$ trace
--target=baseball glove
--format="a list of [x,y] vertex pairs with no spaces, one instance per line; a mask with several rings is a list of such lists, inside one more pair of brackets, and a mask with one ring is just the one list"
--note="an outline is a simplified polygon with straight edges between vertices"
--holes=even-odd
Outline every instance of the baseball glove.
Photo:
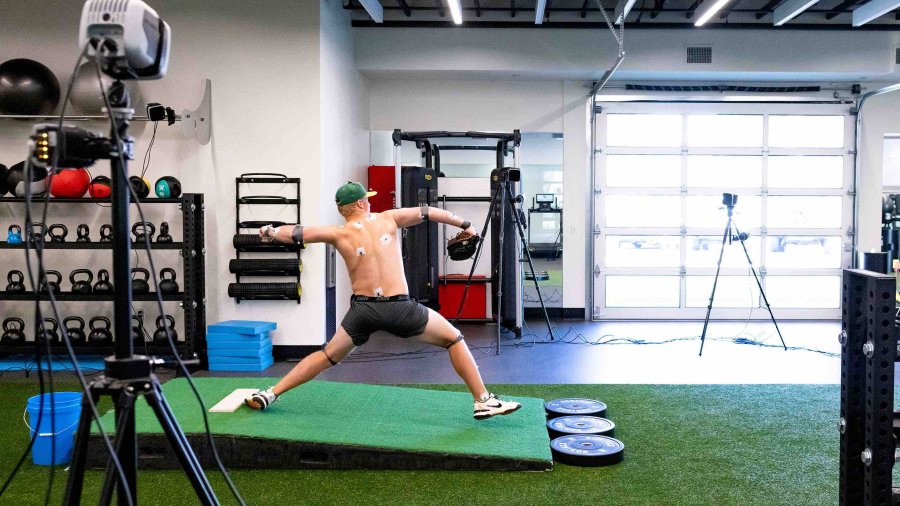
[[447,250],[451,259],[457,261],[470,259],[475,254],[480,238],[478,235],[472,235],[463,231],[458,234],[449,240],[447,246]]

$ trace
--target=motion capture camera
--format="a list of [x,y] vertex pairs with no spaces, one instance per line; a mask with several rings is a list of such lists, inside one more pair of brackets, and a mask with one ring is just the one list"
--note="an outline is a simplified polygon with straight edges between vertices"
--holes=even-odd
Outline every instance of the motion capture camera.
[[734,241],[744,241],[748,239],[749,237],[749,233],[745,232],[741,232],[740,234],[733,234],[731,240]]
[[31,162],[36,166],[46,168],[55,163],[54,168],[83,168],[91,166],[99,159],[111,159],[112,145],[109,139],[100,136],[95,133],[85,129],[65,124],[60,131],[57,124],[42,124],[35,126],[29,140]]
[[520,169],[516,168],[505,168],[502,170],[498,171],[499,178],[498,176],[499,181],[506,181],[517,182],[521,180],[521,174]]
[[738,195],[734,194],[727,193],[723,193],[723,197],[722,204],[728,207],[732,207],[736,205],[738,200]]
[[101,67],[104,73],[116,79],[136,79],[140,80],[159,79],[166,75],[170,46],[171,32],[168,24],[160,18],[156,11],[140,0],[132,0],[111,2],[107,0],[86,0],[82,10],[79,34],[79,46],[84,47],[89,41],[94,55],[99,53],[102,61]]
[[150,121],[157,121],[166,120],[168,125],[170,126],[174,124],[176,118],[174,110],[169,107],[165,107],[158,103],[149,103],[146,107],[147,116]]

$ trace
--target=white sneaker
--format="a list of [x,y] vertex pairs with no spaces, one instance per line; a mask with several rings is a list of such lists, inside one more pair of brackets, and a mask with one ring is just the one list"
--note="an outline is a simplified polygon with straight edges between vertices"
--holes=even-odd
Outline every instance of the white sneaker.
[[245,404],[252,409],[263,411],[268,408],[270,404],[276,401],[278,397],[272,390],[271,386],[269,389],[257,392],[245,399]]
[[521,407],[521,403],[510,401],[503,401],[490,392],[485,400],[474,401],[474,418],[478,420],[486,419],[496,415],[505,415],[513,412],[517,410]]

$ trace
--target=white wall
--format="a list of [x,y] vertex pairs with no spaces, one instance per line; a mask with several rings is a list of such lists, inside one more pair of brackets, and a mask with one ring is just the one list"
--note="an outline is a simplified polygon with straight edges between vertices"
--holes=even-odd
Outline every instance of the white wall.
[[[314,246],[304,253],[303,302],[244,302],[238,305],[226,296],[227,283],[235,278],[228,272],[227,261],[235,256],[231,243],[234,218],[234,177],[248,171],[276,171],[303,178],[302,215],[304,223],[332,223],[336,218],[327,205],[333,202],[324,187],[332,184],[321,176],[324,162],[342,165],[348,160],[365,158],[351,150],[345,159],[323,158],[335,130],[323,120],[322,110],[335,113],[333,106],[345,95],[359,94],[361,80],[329,93],[320,102],[321,74],[333,81],[346,70],[337,63],[321,70],[320,34],[334,25],[331,1],[321,15],[319,2],[269,1],[264,9],[240,0],[225,0],[214,3],[155,0],[151,4],[172,26],[172,55],[166,79],[140,83],[145,101],[162,102],[180,113],[183,108],[194,109],[200,101],[200,78],[212,79],[213,141],[205,147],[180,135],[179,126],[159,128],[148,177],[152,181],[166,173],[180,178],[186,191],[206,194],[207,288],[209,322],[235,318],[279,321],[279,329],[274,335],[275,344],[320,344],[324,338],[324,254]],[[78,53],[76,45],[81,2],[59,0],[41,5],[41,16],[35,16],[34,7],[10,0],[0,0],[0,61],[25,56],[45,63],[58,75],[63,86]],[[21,160],[29,124],[0,119],[0,162],[8,164]],[[61,221],[76,224],[83,221],[90,223],[95,235],[98,225],[108,220],[104,210],[86,206],[77,208],[79,214],[62,218],[60,213],[73,211],[74,207],[53,206],[51,222]],[[101,255],[78,254],[68,265],[58,253],[48,252],[48,262],[58,262],[65,273],[77,266],[99,266],[109,260]],[[348,118],[347,128],[363,128],[364,120],[351,101],[338,115]],[[131,132],[136,138],[135,151],[142,156],[149,140],[149,129],[139,122]],[[79,314],[110,314],[111,306],[75,304],[63,308]],[[322,43],[336,52],[346,49],[346,40],[334,37]],[[0,315],[23,310],[23,304],[1,303]],[[22,266],[22,261],[5,252],[2,267]],[[179,260],[160,251],[157,257],[163,266]],[[19,207],[0,210],[4,223]],[[94,173],[108,173],[108,164],[99,164]],[[99,123],[92,126],[105,132],[106,126]],[[157,311],[145,307],[154,319]],[[177,310],[176,303],[170,303],[169,311]]]

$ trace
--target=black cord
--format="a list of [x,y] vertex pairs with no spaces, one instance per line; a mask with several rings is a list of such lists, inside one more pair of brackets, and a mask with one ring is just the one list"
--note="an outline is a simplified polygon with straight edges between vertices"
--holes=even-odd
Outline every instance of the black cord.
[[149,168],[150,162],[150,156],[152,148],[154,144],[159,122],[155,121],[153,126],[153,130],[151,138],[143,160],[142,167],[141,178],[143,179],[145,174]]
[[[226,468],[222,462],[211,434],[206,407],[189,371],[183,361],[172,337],[169,326],[164,326],[169,346],[179,367],[187,380],[200,406],[207,439],[218,467],[234,496],[241,505],[245,505],[244,501]],[[104,86],[100,69],[100,56],[97,52],[94,59],[95,69],[109,120],[111,121],[114,144],[117,148],[121,146],[122,142],[115,127],[116,123],[109,100],[107,91]],[[145,233],[144,240],[148,255],[148,261],[160,316],[165,316],[162,295],[159,288],[149,235]],[[146,221],[140,203],[140,199],[133,188],[129,183],[128,190],[137,208],[141,221]],[[122,149],[117,149],[123,179],[127,180],[128,175],[125,166],[125,161],[122,154]]]

